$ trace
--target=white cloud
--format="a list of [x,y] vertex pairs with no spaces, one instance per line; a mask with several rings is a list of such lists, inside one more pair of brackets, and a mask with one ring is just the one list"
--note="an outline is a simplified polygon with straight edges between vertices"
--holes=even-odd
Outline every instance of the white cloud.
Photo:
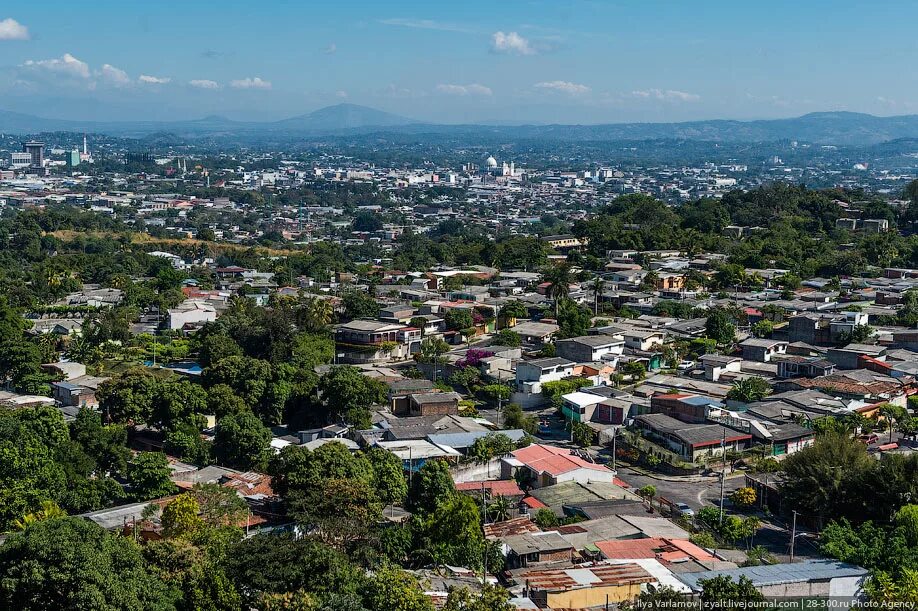
[[567,81],[555,80],[557,81],[544,82],[540,82],[533,85],[537,88],[549,90],[570,95],[582,95],[590,92],[591,88],[585,85],[580,84]]
[[328,55],[333,54],[337,51],[337,47],[335,43],[330,43],[323,52]]
[[631,95],[636,98],[653,99],[664,101],[675,101],[688,102],[701,100],[699,95],[676,90],[663,90],[655,88],[644,90],[632,91]]
[[380,20],[379,23],[386,25],[404,27],[416,29],[421,29],[468,33],[472,31],[469,28],[459,25],[447,23],[426,19],[402,18],[389,18]]
[[30,34],[27,27],[23,25],[11,18],[8,18],[0,20],[0,40],[26,40],[30,39]]
[[492,91],[489,87],[475,83],[466,85],[450,84],[440,84],[436,86],[436,91],[446,94],[463,96],[474,95],[481,95],[488,96],[492,95]]
[[98,74],[102,79],[115,85],[125,85],[129,83],[131,79],[124,70],[122,70],[109,64],[104,64]]
[[258,77],[251,78],[247,77],[248,78],[235,80],[230,82],[231,87],[239,89],[271,89],[272,85],[270,81],[266,81]]
[[189,85],[196,88],[214,90],[219,89],[219,85],[216,81],[205,79],[197,79],[189,81]]
[[139,76],[138,80],[143,83],[152,84],[165,84],[170,82],[172,78],[166,77],[157,77],[143,74]]
[[536,49],[530,43],[527,39],[514,32],[509,32],[497,31],[492,36],[492,51],[498,53],[511,53],[521,55],[532,55],[536,53]]
[[88,64],[76,58],[69,53],[65,53],[63,57],[45,60],[28,60],[22,65],[28,68],[37,69],[55,73],[84,78],[90,78],[90,70]]

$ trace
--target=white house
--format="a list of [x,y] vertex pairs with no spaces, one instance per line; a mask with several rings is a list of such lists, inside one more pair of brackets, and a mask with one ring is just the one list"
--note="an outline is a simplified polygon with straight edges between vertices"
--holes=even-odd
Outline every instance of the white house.
[[183,328],[187,324],[196,324],[215,321],[217,317],[216,311],[213,305],[205,301],[189,299],[183,302],[173,309],[168,310],[168,325],[171,330],[178,330]]

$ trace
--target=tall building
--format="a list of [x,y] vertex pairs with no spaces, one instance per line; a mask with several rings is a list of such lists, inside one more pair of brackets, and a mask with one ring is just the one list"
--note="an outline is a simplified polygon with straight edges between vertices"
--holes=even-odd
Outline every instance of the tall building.
[[44,151],[45,143],[38,141],[30,141],[23,143],[23,152],[28,153],[31,157],[31,167],[34,169],[39,169],[44,167]]

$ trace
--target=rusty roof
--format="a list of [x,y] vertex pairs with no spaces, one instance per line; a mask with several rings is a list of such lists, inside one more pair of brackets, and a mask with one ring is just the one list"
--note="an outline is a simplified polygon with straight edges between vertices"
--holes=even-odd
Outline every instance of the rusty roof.
[[523,581],[530,590],[536,590],[558,592],[577,589],[647,583],[654,582],[655,578],[638,564],[606,564],[574,567],[561,569],[539,570],[528,572],[519,576],[518,580]]

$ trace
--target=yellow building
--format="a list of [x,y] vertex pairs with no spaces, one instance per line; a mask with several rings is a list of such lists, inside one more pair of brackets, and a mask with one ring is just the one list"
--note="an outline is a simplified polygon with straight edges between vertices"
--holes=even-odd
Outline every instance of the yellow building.
[[634,600],[640,593],[643,585],[657,581],[649,573],[637,564],[600,564],[556,569],[531,571],[519,576],[518,580],[524,581],[526,595],[541,608],[589,608],[607,604]]

